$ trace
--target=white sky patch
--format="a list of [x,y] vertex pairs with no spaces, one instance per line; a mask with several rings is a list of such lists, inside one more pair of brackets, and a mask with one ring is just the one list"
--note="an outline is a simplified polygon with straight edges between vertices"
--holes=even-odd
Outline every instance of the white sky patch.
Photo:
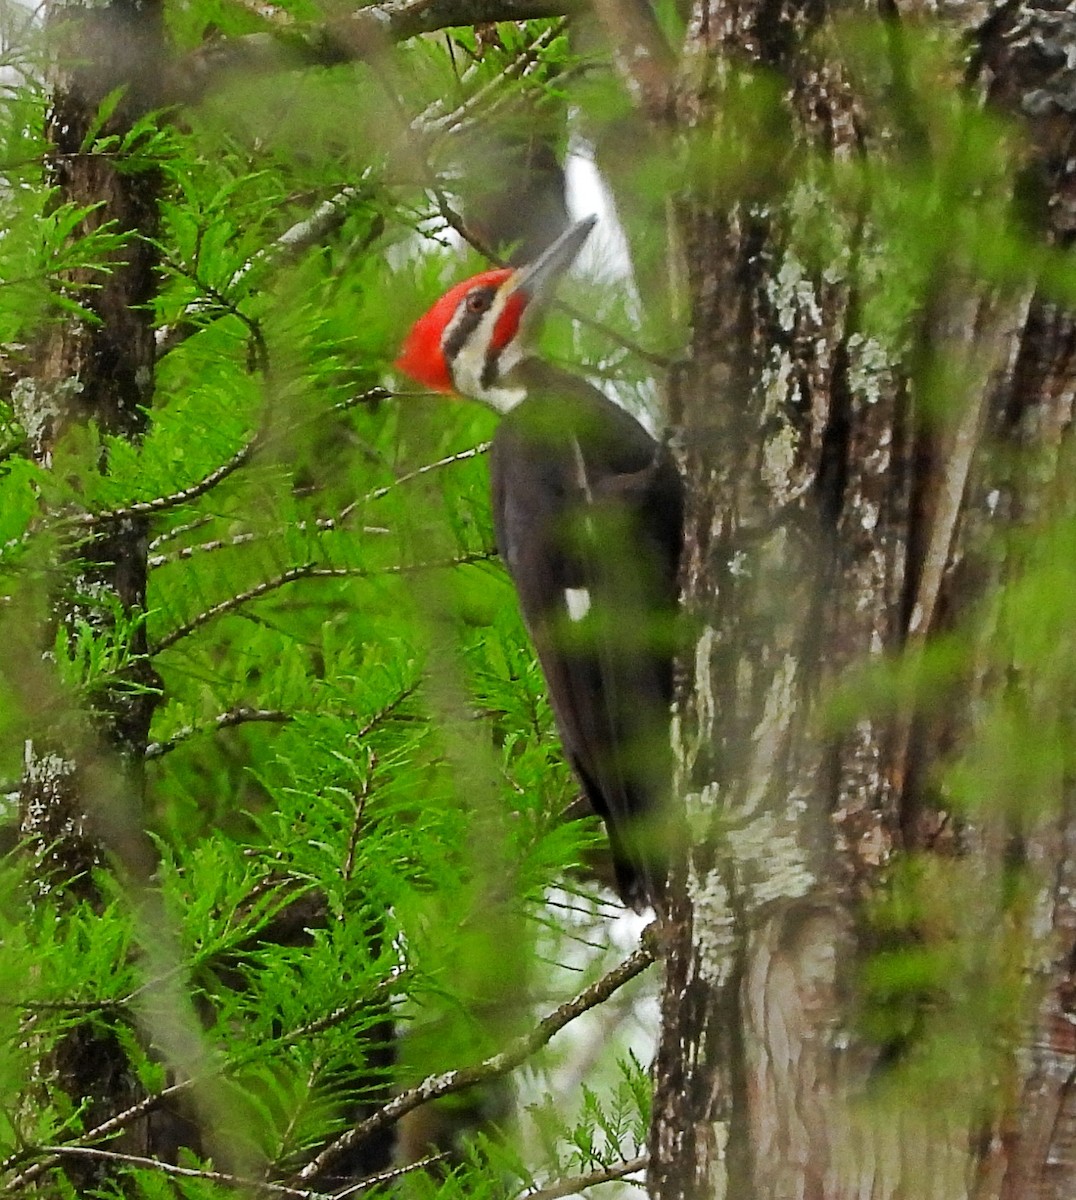
[[[642,309],[633,273],[628,243],[618,216],[613,198],[595,162],[592,146],[580,137],[572,136],[565,162],[568,212],[573,221],[595,214],[599,219],[572,267],[572,273],[591,280],[607,288],[617,288],[626,294],[626,311],[638,327],[642,322]],[[652,380],[638,385],[622,387],[612,380],[599,375],[590,379],[597,387],[631,413],[655,436],[662,427],[661,404]],[[616,376],[615,366],[598,362],[596,367],[600,373],[608,366],[611,375]]]
[[572,138],[565,164],[569,216],[576,221],[595,214],[600,220],[588,238],[574,264],[574,270],[584,277],[610,281],[626,280],[634,293],[628,247],[611,195],[594,161],[592,148],[580,139]]

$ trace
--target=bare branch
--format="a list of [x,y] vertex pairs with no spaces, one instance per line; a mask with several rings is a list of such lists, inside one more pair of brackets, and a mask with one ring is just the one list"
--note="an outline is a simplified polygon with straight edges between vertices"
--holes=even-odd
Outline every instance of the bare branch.
[[156,352],[158,360],[199,330],[198,316],[208,311],[220,310],[235,313],[260,341],[260,330],[226,295],[256,269],[292,259],[306,249],[319,243],[345,220],[351,206],[365,195],[358,187],[347,185],[319,205],[309,216],[293,224],[270,244],[256,254],[234,273],[223,290],[210,288],[174,262],[172,267],[193,278],[204,289],[211,303],[196,301],[187,306],[179,320],[172,325],[159,328],[156,332]]
[[[172,553],[153,555],[147,561],[147,567],[151,570],[191,559],[199,555],[252,544],[274,536],[282,536],[285,531],[282,527],[263,532],[247,532],[210,540],[182,548]],[[356,508],[354,503],[346,508],[341,516],[334,518],[318,518],[312,521],[300,521],[288,526],[289,530],[300,532],[326,533],[335,531],[341,527],[345,516],[350,514]],[[379,535],[389,534],[391,529],[381,526],[364,526],[361,531],[366,534]]]
[[374,1186],[392,1182],[406,1175],[426,1168],[451,1157],[451,1152],[446,1151],[427,1156],[412,1163],[369,1176],[364,1179],[333,1193],[333,1200],[342,1200]]
[[[248,706],[238,706],[219,714],[209,722],[184,726],[169,738],[148,744],[144,757],[148,760],[159,758],[170,752],[185,740],[202,733],[214,732],[246,723],[288,723],[299,714],[272,709],[260,709]],[[412,684],[405,688],[388,703],[372,715],[368,721],[354,736],[361,738],[367,735],[398,708],[401,704],[415,692],[418,684]]]
[[315,1178],[339,1157],[417,1108],[431,1101],[504,1075],[520,1065],[550,1041],[554,1035],[581,1015],[606,1000],[625,984],[648,968],[657,957],[656,939],[644,935],[643,944],[617,967],[541,1020],[533,1030],[517,1039],[507,1049],[473,1066],[430,1076],[414,1087],[402,1093],[326,1147],[295,1176],[300,1182]]
[[144,756],[147,760],[159,758],[175,749],[179,744],[193,736],[205,732],[213,732],[247,723],[286,723],[294,719],[294,714],[272,709],[260,709],[244,706],[240,706],[221,713],[208,723],[184,726],[165,741],[150,743],[147,747]]
[[[257,450],[268,441],[269,434],[260,432],[250,438],[227,460],[197,482],[184,489],[146,501],[140,501],[117,509],[81,513],[67,519],[83,525],[103,524],[135,517],[150,515],[189,503],[205,494],[248,462]],[[349,401],[346,406],[352,407],[361,403],[371,403],[392,397],[392,393],[379,386],[370,389]]]
[[393,483],[375,489],[345,508],[337,519],[341,523],[359,505],[382,497],[400,485],[452,464],[482,455],[488,452],[493,443],[486,441],[468,449],[442,458],[399,476]]
[[[490,100],[512,95],[504,86],[505,82],[525,75],[537,63],[540,53],[567,28],[568,19],[564,18],[543,31],[512,60],[500,73],[451,111],[445,112],[444,100],[439,98],[410,123],[412,132],[425,135],[436,133],[457,133],[474,113]],[[466,86],[473,74],[477,74],[477,63],[463,73],[460,84]],[[492,102],[482,115],[487,117],[494,107]]]
[[329,578],[368,578],[386,575],[403,575],[489,561],[497,555],[494,550],[466,553],[451,559],[432,562],[396,565],[381,568],[335,567],[322,566],[312,563],[301,564],[212,606],[164,636],[151,650],[150,654],[159,654],[213,619],[289,584],[302,579]]
[[191,521],[170,528],[164,531],[150,542],[148,547],[152,552],[168,542],[211,524],[214,518],[211,514],[204,514]]
[[558,1200],[596,1185],[621,1179],[628,1175],[644,1170],[648,1164],[648,1156],[642,1155],[617,1165],[598,1169],[559,1181],[557,1184],[523,1193],[518,1200]]
[[147,569],[152,570],[182,561],[188,560],[198,555],[249,544],[259,539],[260,535],[254,532],[247,532],[224,538],[217,538],[182,548],[171,553],[150,556],[147,560]]
[[188,1178],[227,1184],[248,1190],[295,1198],[299,1200],[329,1200],[329,1194],[311,1189],[298,1189],[272,1182],[241,1178],[231,1174],[207,1169],[182,1167],[155,1159],[117,1152],[95,1147],[77,1145],[65,1146],[41,1146],[40,1151],[56,1158],[77,1158],[111,1162],[155,1170],[173,1177]]
[[410,3],[384,3],[361,7],[322,25],[289,24],[285,31],[253,34],[245,37],[224,39],[202,46],[174,67],[166,88],[171,103],[194,103],[221,80],[231,77],[237,70],[260,73],[374,60],[392,45],[418,35],[453,27],[500,22],[515,22],[567,15],[581,7],[577,0],[414,0]]
[[[139,1101],[88,1131],[84,1136],[84,1141],[96,1141],[110,1136],[128,1126],[170,1099],[191,1089],[194,1081],[190,1079],[185,1079]],[[9,1179],[2,1189],[6,1192],[17,1191],[41,1176],[56,1160],[58,1147],[53,1147],[49,1152],[49,1157],[31,1164],[23,1171]],[[15,1152],[0,1162],[0,1173],[14,1169],[38,1151],[32,1147]]]
[[263,440],[260,435],[255,435],[245,443],[227,460],[197,482],[184,489],[146,501],[137,502],[120,509],[81,513],[72,518],[77,523],[87,525],[100,524],[153,514],[189,503],[205,494],[248,462]]

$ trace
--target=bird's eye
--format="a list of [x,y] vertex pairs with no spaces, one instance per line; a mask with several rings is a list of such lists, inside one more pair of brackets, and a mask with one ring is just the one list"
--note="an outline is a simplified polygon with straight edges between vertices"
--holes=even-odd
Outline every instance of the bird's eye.
[[475,292],[468,295],[466,302],[467,310],[473,313],[481,313],[487,310],[489,306],[489,296],[484,292]]

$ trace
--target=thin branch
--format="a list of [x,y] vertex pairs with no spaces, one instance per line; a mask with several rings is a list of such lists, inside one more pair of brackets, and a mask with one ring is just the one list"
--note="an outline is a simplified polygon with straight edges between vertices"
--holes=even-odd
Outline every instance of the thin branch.
[[281,1048],[334,1028],[362,1011],[386,1000],[391,1000],[393,993],[398,993],[407,972],[404,968],[396,968],[387,980],[380,982],[371,994],[339,1007],[309,1023],[295,1028],[282,1036],[277,1043]]
[[197,318],[207,311],[221,310],[232,313],[245,323],[265,353],[260,329],[227,295],[257,268],[271,265],[294,258],[304,250],[322,241],[327,234],[343,223],[351,206],[366,195],[358,187],[345,186],[319,205],[310,215],[296,222],[234,272],[223,290],[212,288],[196,277],[190,270],[172,262],[172,268],[193,279],[205,292],[212,304],[199,300],[188,304],[177,321],[156,331],[156,355],[159,360],[202,327]]
[[204,514],[191,521],[170,528],[164,531],[150,542],[148,548],[151,552],[158,549],[161,545],[211,524],[215,517],[209,514]]
[[[490,98],[498,98],[499,94],[512,95],[504,86],[506,82],[526,74],[537,63],[540,53],[568,28],[569,20],[566,16],[544,30],[491,80],[451,111],[444,113],[445,101],[440,97],[411,122],[410,129],[417,134],[458,133],[470,115]],[[475,63],[465,71],[459,81],[460,87],[465,87],[478,72],[480,67]],[[492,103],[482,116],[488,116],[492,108]]]
[[644,937],[643,944],[618,966],[541,1020],[533,1030],[517,1039],[506,1049],[473,1066],[430,1076],[414,1087],[402,1093],[338,1138],[311,1160],[295,1177],[300,1181],[309,1180],[319,1175],[338,1158],[385,1128],[394,1124],[408,1113],[436,1099],[502,1076],[519,1066],[550,1041],[554,1035],[581,1015],[606,1000],[627,982],[639,975],[655,961],[657,952],[654,938]]
[[488,561],[496,556],[496,551],[489,550],[464,554],[448,560],[390,566],[376,569],[352,567],[328,567],[310,563],[300,564],[212,606],[161,638],[151,650],[150,654],[159,654],[210,621],[282,587],[302,579],[329,578],[370,578],[387,575],[403,575],[478,563]]
[[153,1169],[169,1176],[194,1179],[231,1185],[254,1191],[295,1198],[299,1200],[330,1200],[330,1193],[309,1189],[299,1189],[276,1183],[243,1178],[227,1173],[206,1169],[182,1167],[155,1159],[86,1146],[41,1146],[40,1151],[58,1158],[77,1158],[113,1162],[143,1168]]
[[188,560],[201,554],[245,545],[257,540],[263,535],[253,532],[246,532],[223,538],[218,538],[182,548],[171,553],[151,555],[147,560],[147,569],[152,570],[165,566]]
[[[225,538],[218,538],[182,548],[172,553],[152,555],[147,561],[147,568],[151,570],[191,559],[199,555],[251,544],[275,536],[282,536],[285,530],[279,528],[268,531],[239,533]],[[341,525],[345,515],[355,509],[352,503],[339,518],[318,518],[312,521],[300,521],[289,526],[288,530],[300,532],[326,533],[336,531]],[[378,526],[364,526],[361,532],[374,535],[385,535],[392,531],[386,527]]]
[[[79,1143],[69,1147],[25,1147],[0,1162],[0,1175],[13,1170],[36,1154],[45,1153],[47,1157],[31,1164],[4,1185],[3,1192],[16,1191],[37,1179],[64,1153],[77,1150],[86,1143],[98,1142],[111,1137],[165,1103],[195,1087],[199,1081],[192,1077],[188,1077],[144,1098],[86,1132]],[[407,970],[397,966],[368,994],[283,1034],[276,1043],[282,1048],[309,1038],[339,1025],[364,1009],[398,995]],[[369,729],[416,689],[413,684],[371,718],[364,729]],[[229,1072],[238,1069],[257,1058],[260,1051],[255,1050],[246,1056],[240,1056],[227,1065]],[[390,1172],[361,1181],[353,1188],[358,1191],[396,1175]],[[129,1004],[135,992],[118,1005]],[[400,1171],[415,1169],[416,1163]]]
[[428,1168],[451,1157],[452,1152],[445,1151],[430,1155],[401,1167],[393,1168],[368,1177],[333,1193],[333,1200],[342,1200],[374,1186],[393,1182],[410,1173]]
[[365,737],[371,732],[389,716],[393,714],[398,708],[418,690],[419,685],[417,681],[402,689],[397,695],[380,709],[376,711],[354,736],[358,739]]
[[558,1200],[602,1183],[615,1181],[647,1168],[649,1156],[641,1155],[635,1158],[614,1166],[596,1169],[590,1172],[567,1178],[547,1187],[522,1193],[519,1200]]
[[284,33],[268,32],[211,42],[199,48],[174,67],[165,85],[165,103],[195,103],[220,81],[234,76],[238,72],[268,72],[314,66],[330,66],[376,59],[392,45],[418,35],[458,26],[565,16],[580,7],[578,0],[414,0],[410,3],[387,3],[367,5],[322,25],[290,24]]
[[242,445],[231,457],[197,482],[184,489],[146,501],[139,501],[122,508],[95,512],[91,511],[78,514],[70,519],[80,524],[89,525],[100,524],[153,514],[189,503],[205,494],[248,462],[262,443],[263,435],[255,435]]
[[[268,442],[270,434],[260,431],[246,441],[231,457],[197,482],[184,489],[146,501],[141,501],[116,509],[81,513],[67,519],[83,525],[103,524],[156,513],[187,504],[205,494],[248,462],[257,450]],[[391,397],[392,393],[379,385],[346,402],[349,408],[362,403],[370,403]]]
[[[189,1090],[193,1085],[194,1080],[186,1079],[138,1101],[131,1106],[96,1126],[83,1135],[85,1141],[96,1141],[111,1136],[152,1111],[168,1100]],[[53,1148],[49,1157],[29,1165],[26,1169],[6,1182],[4,1192],[16,1191],[37,1179],[56,1161],[58,1148]],[[35,1148],[27,1148],[16,1152],[0,1162],[0,1174],[17,1167],[35,1152]]]
[[[473,1067],[432,1076],[395,1099],[328,1146],[298,1174],[299,1181],[308,1180],[344,1152],[424,1103],[505,1074],[519,1065],[549,1041],[562,1028],[609,997],[651,965],[659,954],[653,925],[643,932],[642,945],[617,967],[544,1018],[532,1032],[520,1038],[506,1050]],[[0,1171],[12,1170],[34,1153],[48,1154],[5,1183],[4,1192],[17,1191],[37,1179],[62,1156],[104,1157],[113,1153],[82,1145],[41,1147],[21,1150],[0,1163]],[[194,1079],[185,1079],[141,1100],[86,1132],[83,1142],[99,1141],[116,1133],[194,1085]],[[282,1040],[285,1044],[339,1023],[370,1002],[368,996],[296,1030]],[[349,1195],[402,1174],[403,1170],[370,1177],[339,1195]],[[139,1164],[167,1169],[167,1165],[148,1158]],[[398,985],[397,975],[378,986],[382,988]],[[316,1196],[322,1194],[291,1188],[294,1194]]]
[[359,794],[355,799],[355,810],[342,872],[342,878],[345,883],[350,883],[354,869],[356,852],[366,807],[371,791],[373,773],[377,764],[377,757],[372,749],[368,749],[366,769]]
[[489,440],[468,449],[442,458],[401,475],[390,484],[375,489],[343,509],[336,521],[341,523],[360,505],[380,498],[401,485],[457,462],[464,461],[487,453],[492,444]]
[[274,709],[261,709],[244,706],[239,706],[219,714],[208,723],[185,725],[169,738],[163,741],[150,743],[146,748],[143,756],[147,760],[159,758],[172,751],[181,743],[198,734],[217,731],[247,723],[286,723],[294,719],[294,714]]

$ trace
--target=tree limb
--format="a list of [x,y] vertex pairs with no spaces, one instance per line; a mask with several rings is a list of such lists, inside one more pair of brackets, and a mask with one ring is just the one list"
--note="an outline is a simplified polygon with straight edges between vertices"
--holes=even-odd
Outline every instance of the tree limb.
[[352,205],[363,198],[366,194],[355,186],[345,186],[319,205],[310,215],[296,222],[234,272],[224,290],[211,289],[180,266],[173,264],[173,269],[181,270],[207,291],[211,304],[195,301],[187,305],[179,319],[174,324],[160,327],[155,335],[158,360],[195,333],[201,327],[196,318],[208,308],[234,313],[260,336],[260,332],[252,328],[250,320],[226,295],[257,268],[293,259],[304,250],[319,243],[332,231],[344,222]]
[[293,715],[280,710],[255,708],[247,706],[238,706],[230,710],[219,714],[208,723],[184,726],[168,739],[151,743],[147,746],[144,756],[146,760],[159,758],[175,749],[179,744],[200,733],[213,732],[247,723],[261,722],[268,723],[286,723],[294,719]]
[[101,1148],[77,1145],[41,1146],[41,1151],[57,1158],[75,1158],[110,1162],[158,1171],[164,1175],[226,1184],[256,1193],[265,1193],[305,1200],[328,1200],[328,1193],[309,1189],[298,1189],[272,1182],[241,1178],[232,1174],[204,1168],[192,1168],[179,1166],[156,1159],[112,1151]]
[[473,1066],[430,1076],[414,1087],[402,1093],[331,1143],[308,1163],[295,1177],[300,1182],[317,1177],[339,1157],[417,1108],[438,1098],[461,1091],[480,1083],[503,1076],[525,1061],[550,1041],[555,1034],[585,1012],[606,1000],[625,984],[648,968],[657,958],[655,940],[644,935],[643,944],[614,969],[542,1019],[534,1029],[518,1038],[506,1049]]
[[[267,439],[267,435],[260,431],[246,441],[231,457],[200,480],[186,488],[146,501],[139,501],[117,509],[79,513],[67,519],[77,524],[86,525],[104,524],[153,514],[187,504],[203,495],[247,463]],[[383,387],[374,387],[363,393],[347,405],[352,407],[360,403],[371,403],[388,398],[393,394]]]
[[496,556],[494,550],[466,553],[455,558],[441,561],[396,565],[380,568],[339,567],[321,566],[315,563],[306,563],[293,567],[270,579],[261,582],[208,608],[161,638],[150,651],[151,656],[162,652],[213,619],[232,611],[251,601],[298,580],[318,578],[369,578],[384,575],[402,575],[488,561]]
[[648,1163],[648,1156],[641,1155],[622,1163],[567,1178],[547,1187],[523,1193],[518,1200],[558,1200],[596,1185],[621,1179],[626,1176],[645,1169]]
[[320,25],[303,27],[293,23],[284,29],[206,43],[173,67],[167,87],[170,103],[196,103],[212,88],[239,71],[261,73],[315,66],[325,67],[375,59],[392,45],[412,37],[458,26],[520,21],[569,15],[581,7],[578,0],[413,0],[409,3],[374,4],[356,9],[346,16]]

